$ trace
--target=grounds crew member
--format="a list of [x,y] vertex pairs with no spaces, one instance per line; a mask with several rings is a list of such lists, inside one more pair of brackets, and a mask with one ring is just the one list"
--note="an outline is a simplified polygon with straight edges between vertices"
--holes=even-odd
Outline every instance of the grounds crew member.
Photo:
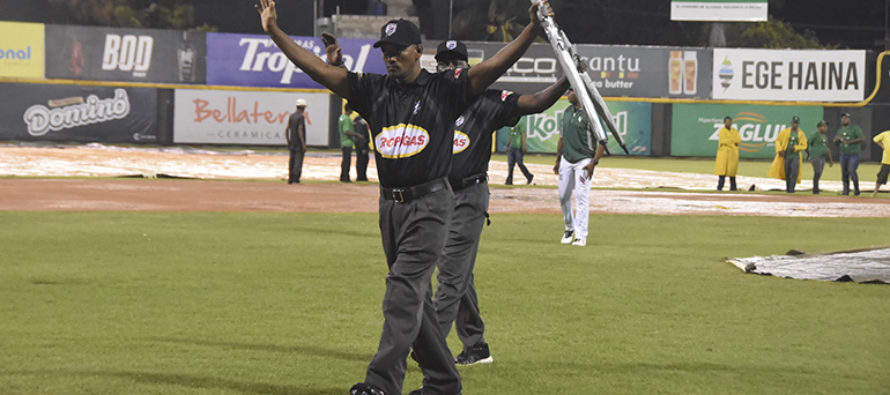
[[800,175],[800,171],[803,159],[800,153],[807,149],[807,140],[804,132],[798,128],[800,120],[798,116],[792,117],[792,124],[790,128],[786,128],[779,133],[775,142],[777,154],[772,164],[768,174],[771,177],[786,180],[786,193],[794,193],[796,184],[801,182]]
[[[365,381],[350,388],[350,395],[401,394],[409,350],[413,345],[424,375],[423,392],[433,394],[461,394],[460,378],[436,321],[435,311],[431,301],[430,279],[437,260],[441,254],[454,205],[453,194],[447,178],[451,165],[455,121],[470,103],[470,99],[481,93],[502,74],[524,53],[541,29],[535,17],[521,34],[492,57],[470,70],[457,69],[452,72],[431,74],[419,67],[422,50],[420,32],[414,24],[402,19],[390,21],[381,28],[381,39],[373,45],[381,48],[388,75],[353,73],[322,61],[289,38],[278,26],[274,0],[260,0],[258,7],[264,29],[286,56],[309,76],[343,98],[368,122],[375,143],[377,168],[380,181],[379,222],[384,251],[389,267],[383,304],[384,323],[378,351],[368,367]],[[334,42],[326,48],[327,54],[339,53],[339,47]],[[529,13],[533,16],[540,2],[531,7]]]
[[[560,135],[557,145],[557,157],[553,172],[558,174],[558,192],[564,220],[565,231],[561,240],[562,244],[571,244],[575,246],[585,246],[588,233],[589,205],[589,194],[592,176],[597,165],[604,152],[605,147],[592,136],[588,126],[589,122],[588,118],[581,106],[574,91],[570,90],[567,98],[571,104],[565,109],[561,126]],[[573,214],[571,198],[574,190],[575,200],[575,211]]]
[[851,118],[850,114],[845,112],[841,116],[842,127],[838,129],[834,141],[840,144],[840,162],[842,173],[843,190],[842,195],[849,195],[850,191],[850,182],[852,179],[854,190],[854,195],[860,195],[858,173],[859,155],[861,144],[864,140],[864,135],[861,129],[856,125],[851,123]]
[[828,144],[828,138],[825,134],[827,130],[828,124],[824,119],[817,123],[818,130],[808,138],[807,158],[811,163],[814,171],[813,186],[813,194],[820,194],[819,183],[827,159],[829,166],[833,166],[833,159]]
[[883,150],[883,154],[880,168],[872,197],[876,197],[879,191],[880,186],[886,184],[888,179],[888,175],[890,175],[890,130],[887,130],[874,137],[873,141]]
[[289,118],[285,132],[286,139],[289,152],[288,184],[300,183],[301,174],[304,154],[306,150],[305,123],[305,119],[303,114],[307,106],[306,100],[299,98],[296,101],[296,111]]
[[350,182],[349,171],[351,164],[351,157],[353,145],[357,144],[363,137],[356,133],[355,134],[353,120],[350,116],[352,112],[352,108],[347,103],[344,108],[344,113],[339,116],[338,125],[342,156],[341,165],[340,182]]
[[370,140],[370,136],[368,126],[364,119],[357,115],[353,119],[353,128],[355,133],[362,137],[355,139],[356,159],[356,181],[368,181],[367,176],[367,170],[369,159],[370,148],[369,144]]
[[[487,172],[491,155],[492,137],[493,131],[505,126],[515,125],[523,115],[540,112],[548,108],[556,102],[569,85],[567,79],[563,77],[553,85],[535,94],[521,95],[507,91],[490,89],[483,92],[455,122],[454,154],[449,180],[455,193],[455,206],[443,253],[438,263],[438,282],[434,302],[442,335],[447,338],[453,323],[464,348],[454,361],[460,365],[492,362],[489,346],[484,339],[484,323],[480,314],[473,272],[481,233],[488,214],[489,192]],[[469,68],[466,45],[458,41],[444,41],[437,46],[437,71],[442,72]]]
[[718,132],[718,149],[716,157],[715,173],[718,177],[717,191],[722,191],[727,176],[730,180],[730,191],[737,191],[736,177],[739,161],[739,146],[741,142],[741,138],[737,129],[732,126],[732,119],[729,115],[724,118],[724,125]]
[[522,118],[519,123],[509,128],[509,136],[506,144],[508,160],[508,175],[504,185],[513,185],[514,166],[517,165],[527,180],[526,184],[531,184],[534,176],[527,168],[524,163],[524,155],[527,151],[526,120]]

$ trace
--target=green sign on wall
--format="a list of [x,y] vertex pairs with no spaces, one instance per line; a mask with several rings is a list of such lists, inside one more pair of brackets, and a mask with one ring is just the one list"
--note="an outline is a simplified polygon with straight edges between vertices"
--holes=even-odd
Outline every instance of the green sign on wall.
[[671,148],[671,156],[688,156],[711,157],[716,155],[719,129],[723,126],[723,117],[728,116],[733,117],[733,125],[739,130],[742,140],[740,147],[740,157],[745,158],[771,158],[775,156],[775,140],[780,131],[790,126],[792,117],[799,116],[801,121],[799,126],[808,136],[816,131],[816,124],[823,119],[823,108],[819,106],[776,106],[719,104],[674,104],[672,117]]
[[[632,155],[651,155],[651,103],[606,101],[617,127]],[[567,100],[561,99],[544,112],[523,117],[518,126],[525,130],[527,137],[526,141],[528,152],[541,153],[555,153],[557,146],[564,110],[570,105]],[[507,129],[503,128],[498,134],[498,151],[503,150],[508,136]],[[610,135],[608,148],[611,153],[618,155],[623,155],[623,151]]]

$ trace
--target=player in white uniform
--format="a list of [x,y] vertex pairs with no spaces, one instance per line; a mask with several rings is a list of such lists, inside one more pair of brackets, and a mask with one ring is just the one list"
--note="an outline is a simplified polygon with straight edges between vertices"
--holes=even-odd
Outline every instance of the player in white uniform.
[[[557,150],[557,161],[554,167],[554,172],[559,175],[558,182],[559,197],[564,219],[565,232],[561,240],[562,244],[571,244],[575,246],[585,246],[588,233],[589,205],[589,194],[593,172],[604,152],[604,146],[598,143],[589,131],[587,115],[582,111],[574,91],[570,90],[568,96],[571,105],[566,108],[563,118]],[[575,211],[573,215],[571,199],[573,189],[575,196]]]

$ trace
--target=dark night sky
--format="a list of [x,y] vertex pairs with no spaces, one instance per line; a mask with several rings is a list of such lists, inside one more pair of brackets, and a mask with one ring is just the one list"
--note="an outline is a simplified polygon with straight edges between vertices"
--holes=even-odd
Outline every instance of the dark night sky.
[[[670,0],[551,0],[559,22],[573,41],[591,43],[651,45],[695,45],[702,40],[702,23],[670,22]],[[798,30],[811,29],[823,43],[836,44],[843,48],[868,49],[884,49],[878,42],[885,34],[885,0],[770,0],[770,14],[779,19],[790,23]],[[198,25],[205,22],[218,27],[220,31],[247,32],[259,32],[259,22],[251,6],[253,0],[190,0],[195,5]],[[0,0],[0,19],[52,23],[73,23],[64,13],[52,12],[47,0]],[[311,18],[313,0],[279,0],[280,25],[291,34],[308,35],[312,33]],[[368,0],[325,0],[325,9],[328,14],[339,4],[343,13],[359,12],[367,7]]]

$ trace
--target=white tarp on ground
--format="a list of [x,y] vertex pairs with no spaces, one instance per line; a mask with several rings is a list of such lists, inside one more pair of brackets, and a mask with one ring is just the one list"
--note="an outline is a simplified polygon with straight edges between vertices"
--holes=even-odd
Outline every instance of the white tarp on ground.
[[766,257],[730,258],[726,260],[746,272],[787,278],[830,281],[853,281],[861,283],[869,283],[878,282],[890,284],[890,247],[877,248],[821,254],[787,255],[775,255]]

